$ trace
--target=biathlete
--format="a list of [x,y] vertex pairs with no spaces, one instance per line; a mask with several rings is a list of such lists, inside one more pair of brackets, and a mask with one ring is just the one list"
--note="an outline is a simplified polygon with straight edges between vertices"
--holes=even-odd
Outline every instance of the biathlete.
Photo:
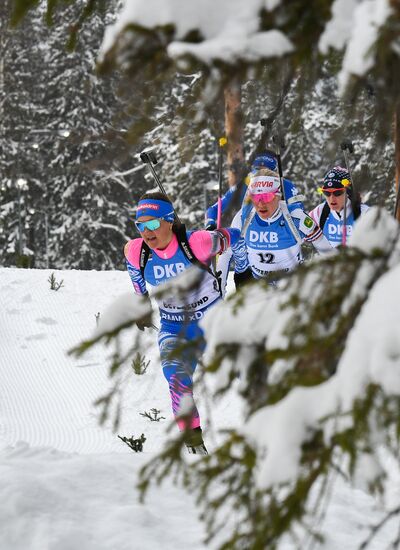
[[136,225],[141,237],[129,241],[125,247],[126,265],[136,293],[148,298],[147,285],[154,287],[171,280],[190,267],[201,270],[202,276],[197,287],[184,297],[171,294],[157,298],[160,316],[160,327],[158,339],[162,370],[168,383],[172,405],[172,410],[180,430],[185,432],[185,442],[191,454],[207,454],[202,435],[200,418],[193,396],[193,376],[197,363],[196,355],[185,348],[185,344],[195,339],[200,339],[196,350],[203,350],[202,333],[199,322],[209,308],[216,304],[221,298],[221,291],[218,279],[210,268],[211,258],[224,252],[231,246],[234,255],[245,247],[238,229],[221,229],[213,231],[186,231],[183,225],[177,222],[172,203],[166,195],[159,192],[145,194],[139,201],[136,214]]
[[[292,270],[303,261],[301,246],[302,242],[310,242],[320,254],[333,250],[331,246],[314,220],[304,212],[303,208],[295,203],[289,211],[286,201],[282,201],[280,179],[276,172],[266,169],[262,169],[250,175],[250,182],[248,188],[248,195],[245,199],[241,209],[235,216],[231,226],[240,230],[245,241],[248,264],[247,269],[241,269],[241,273],[235,273],[234,278],[237,287],[251,279],[265,279],[274,284],[278,275]],[[225,273],[230,261],[230,252],[221,256],[218,268]]]
[[310,215],[313,219],[321,228],[324,234],[329,241],[333,248],[341,244],[346,244],[347,240],[352,234],[354,224],[358,217],[366,212],[370,207],[361,201],[360,195],[355,194],[347,169],[340,166],[335,166],[326,173],[322,185],[318,190],[325,196],[325,201],[320,204],[311,211]]

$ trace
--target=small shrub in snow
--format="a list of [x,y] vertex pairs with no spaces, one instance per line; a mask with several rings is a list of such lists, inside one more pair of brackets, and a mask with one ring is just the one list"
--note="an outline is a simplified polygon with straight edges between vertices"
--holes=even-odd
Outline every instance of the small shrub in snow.
[[131,365],[133,370],[136,375],[141,375],[145,374],[150,363],[150,360],[146,361],[145,357],[138,352],[137,352],[135,356],[132,361]]
[[153,408],[149,411],[151,412],[146,411],[143,413],[138,413],[142,416],[149,419],[151,421],[160,421],[161,419],[165,419],[165,417],[159,415],[161,411],[155,408]]
[[54,273],[52,273],[49,278],[48,281],[50,284],[50,289],[53,290],[58,291],[63,286],[63,280],[62,280],[59,282],[57,281]]
[[129,438],[122,436],[122,437],[118,435],[119,438],[125,443],[135,452],[142,452],[144,443],[146,439],[143,433],[139,438],[134,438],[134,435]]

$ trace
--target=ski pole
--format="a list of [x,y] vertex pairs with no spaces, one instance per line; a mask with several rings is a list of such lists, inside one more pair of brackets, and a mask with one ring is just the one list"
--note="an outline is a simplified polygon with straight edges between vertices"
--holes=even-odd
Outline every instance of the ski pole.
[[222,206],[222,192],[223,170],[223,147],[226,145],[227,141],[226,137],[221,137],[218,142],[218,190],[217,213],[217,229],[221,228]]
[[284,185],[283,171],[282,166],[281,155],[280,151],[285,148],[285,144],[283,140],[280,136],[274,135],[273,135],[272,139],[274,144],[275,144],[276,149],[275,154],[277,160],[279,177],[280,179],[281,192],[282,196],[282,201],[283,199],[286,203],[286,199]]
[[341,241],[343,246],[346,246],[347,238],[347,194],[346,194],[344,203],[343,212],[342,231],[342,237]]
[[[352,191],[351,196],[355,198],[355,193],[356,193],[350,168],[348,153],[354,153],[354,147],[351,140],[344,140],[341,144],[341,148],[344,154],[346,169],[349,175],[350,183],[352,187]],[[346,246],[347,236],[347,193],[346,193],[343,212],[342,240],[343,246]],[[355,201],[351,200],[352,204]]]
[[341,144],[341,148],[344,154],[346,168],[349,174],[351,185],[352,183],[353,191],[355,191],[354,187],[353,180],[350,168],[348,153],[354,153],[354,148],[353,144],[351,140],[343,140]]
[[[280,181],[280,187],[281,191],[282,199],[280,203],[281,209],[284,217],[289,226],[289,228],[298,244],[301,245],[302,243],[302,239],[290,213],[287,205],[286,196],[284,185],[284,179],[282,166],[281,155],[280,151],[285,148],[285,144],[283,138],[274,134],[272,137],[273,142],[275,145],[275,155],[277,160],[279,177]],[[262,119],[261,124],[264,125],[262,123],[264,119]]]
[[[158,175],[153,166],[158,162],[155,155],[154,151],[144,151],[140,153],[140,158],[142,162],[148,166],[152,175],[160,190],[164,195],[168,196],[164,188]],[[174,213],[177,223],[181,223],[175,209],[173,208]]]
[[397,214],[400,202],[400,183],[397,190],[395,205],[394,213],[394,217],[397,218]]

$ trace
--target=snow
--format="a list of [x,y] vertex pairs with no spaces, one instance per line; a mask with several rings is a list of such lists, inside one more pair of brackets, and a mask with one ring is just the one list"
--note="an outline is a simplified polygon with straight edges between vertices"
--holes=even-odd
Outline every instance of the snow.
[[82,549],[89,550],[105,549],[131,550],[135,548],[150,550],[160,547],[171,549],[184,548],[187,543],[196,550],[203,548],[200,539],[202,535],[201,528],[196,519],[196,513],[191,500],[169,484],[157,494],[152,493],[145,507],[138,502],[134,487],[137,470],[145,461],[146,455],[135,455],[129,450],[123,453],[82,455],[63,452],[47,448],[32,448],[26,443],[17,443],[15,447],[6,449],[2,453],[0,471],[3,480],[0,545],[3,550],[51,549],[64,550]]
[[377,41],[381,28],[386,23],[392,12],[389,0],[335,0],[332,6],[332,16],[320,38],[319,49],[323,54],[327,54],[330,47],[339,50],[346,48],[341,70],[338,76],[339,92],[343,93],[346,89],[352,76],[364,76],[373,66],[375,62],[375,51],[374,46]]
[[113,331],[119,326],[130,322],[136,319],[141,319],[151,312],[151,308],[147,301],[132,292],[127,292],[118,297],[106,310],[103,315],[100,316],[98,325],[95,332],[95,336],[97,337],[105,333]]
[[339,87],[339,91],[343,92],[348,84],[351,75],[362,76],[366,74],[373,66],[375,61],[375,53],[374,46],[378,38],[380,29],[386,22],[392,11],[389,0],[366,0],[356,7],[354,19],[355,23],[345,54],[342,67],[338,77]]
[[[176,58],[192,55],[206,64],[211,64],[216,60],[222,60],[230,64],[240,60],[251,62],[266,58],[283,55],[292,51],[293,46],[287,37],[277,29],[266,32],[259,32],[259,15],[262,8],[273,9],[279,2],[256,0],[218,0],[203,0],[197,4],[198,10],[190,3],[184,3],[180,0],[148,0],[145,5],[141,0],[126,0],[115,24],[107,28],[100,53],[100,61],[117,41],[121,32],[133,23],[145,28],[163,27],[171,24],[175,30],[174,40],[168,47],[168,53],[171,57]],[[203,38],[202,42],[197,44],[186,42],[185,38],[192,30],[197,30]]]
[[178,58],[187,55],[192,55],[207,65],[212,60],[220,60],[230,63],[241,60],[251,63],[256,62],[261,58],[265,58],[279,56],[292,51],[293,47],[288,38],[281,32],[277,30],[252,34],[248,34],[243,28],[240,33],[234,26],[214,39],[205,41],[199,44],[190,44],[183,42],[174,42],[168,48],[169,55],[173,58]]
[[346,46],[348,39],[351,34],[354,23],[354,12],[357,5],[357,0],[335,0],[332,5],[332,17],[328,22],[320,38],[319,45],[319,50],[325,55],[327,54],[330,47],[340,50]]
[[[260,10],[272,11],[280,4],[279,0],[221,0],[202,0],[195,4],[178,0],[125,0],[123,6],[114,23],[107,27],[99,55],[99,62],[103,61],[108,52],[121,41],[122,46],[133,37],[129,33],[122,39],[123,33],[133,25],[147,29],[170,28],[174,30],[173,40],[167,46],[168,55],[178,61],[178,67],[185,70],[186,56],[192,56],[206,65],[214,65],[221,61],[227,64],[254,63],[264,59],[283,56],[295,52],[295,47],[286,35],[278,28],[263,31],[260,27]],[[381,30],[393,12],[389,0],[335,0],[332,4],[331,15],[320,37],[318,46],[321,53],[326,55],[330,48],[346,51],[338,77],[339,92],[344,93],[352,77],[363,77],[375,64],[375,47]],[[187,41],[187,37],[194,31],[201,37],[201,41],[196,43]],[[119,57],[118,62],[123,65],[123,59]]]
[[[301,444],[307,440],[310,429],[338,411],[345,412],[350,411],[355,400],[364,396],[366,388],[371,384],[380,384],[387,395],[400,395],[400,344],[396,336],[400,330],[400,294],[398,290],[398,281],[400,277],[400,251],[395,247],[391,255],[392,269],[379,279],[373,287],[350,334],[336,372],[327,382],[311,387],[296,387],[283,399],[273,406],[268,406],[258,410],[243,424],[242,433],[250,438],[253,443],[266,451],[265,458],[260,460],[258,483],[263,489],[286,482],[293,482],[300,473]],[[272,288],[265,290],[254,285],[242,298],[239,316],[236,301],[232,299],[216,306],[213,315],[208,315],[203,323],[207,340],[206,361],[210,363],[220,343],[234,343],[240,330],[242,342],[247,345],[265,342],[266,349],[270,352],[287,348],[287,330],[293,313],[288,307],[281,309],[285,299],[285,292],[274,292]],[[385,210],[373,207],[357,223],[349,243],[369,254],[383,248],[389,253],[398,238],[398,224]],[[363,262],[355,276],[355,281],[341,307],[345,312],[354,303],[354,299],[364,295],[375,274],[368,262]],[[314,273],[304,282],[301,291],[303,296],[318,296]],[[251,362],[251,355],[246,362],[244,355],[235,361],[244,374]],[[216,385],[222,385],[230,366],[228,361],[224,366]],[[279,379],[281,365],[272,364],[271,370],[274,380]],[[323,429],[330,430],[332,426],[326,425]]]
[[[121,272],[55,271],[56,280],[65,282],[58,292],[50,290],[47,280],[52,272],[45,270],[0,269],[1,280],[0,433],[0,474],[2,493],[0,512],[0,548],[6,550],[79,550],[186,549],[202,550],[216,546],[203,544],[204,531],[193,498],[170,480],[150,492],[144,503],[139,503],[136,483],[139,469],[159,451],[176,428],[172,426],[168,390],[159,367],[155,331],[140,333],[150,365],[145,375],[137,376],[127,364],[121,376],[125,386],[122,402],[122,417],[118,433],[127,436],[145,434],[144,453],[134,453],[116,437],[110,421],[100,427],[94,401],[111,389],[115,380],[108,375],[109,351],[99,346],[78,359],[66,353],[78,343],[126,318],[127,293],[132,290],[128,275]],[[349,401],[365,378],[382,379],[382,372],[391,391],[400,391],[398,361],[400,351],[398,342],[400,299],[396,286],[400,273],[396,267],[379,281],[353,332],[337,376],[322,386],[319,396],[310,389],[297,389],[271,411],[258,426],[255,417],[249,424],[258,439],[273,442],[270,459],[278,462],[280,470],[287,472],[292,458],[293,439],[300,440],[304,430],[317,413],[321,415],[333,399]],[[337,481],[325,522],[327,540],[324,549],[353,548],[365,537],[364,518],[374,521],[380,517],[378,503],[363,491]],[[228,396],[214,404],[211,413],[205,396],[198,392],[198,404],[204,419],[206,441],[211,451],[219,437],[212,427],[240,426],[243,421],[243,407],[239,393],[241,381],[237,380]],[[379,550],[387,545],[394,528],[390,523],[371,546],[372,550]],[[241,338],[255,338],[261,334],[262,326],[249,326],[242,322]],[[158,408],[167,419],[152,423],[138,413]],[[256,295],[250,295],[253,307],[265,308]],[[245,364],[252,360],[244,349],[241,358]],[[138,338],[138,330],[127,334],[128,341]],[[285,541],[279,550],[293,549],[291,542]],[[96,329],[96,317],[99,312],[103,328]],[[361,367],[357,373],[354,369],[356,354]],[[368,462],[368,469],[373,470],[375,465]],[[227,334],[235,325],[225,327]]]
[[[349,294],[355,299],[366,294],[366,290],[371,283],[375,283],[349,335],[335,374],[325,383],[310,387],[296,387],[276,404],[259,409],[244,420],[241,431],[259,450],[258,467],[256,482],[261,489],[270,489],[284,483],[294,483],[301,473],[301,447],[318,425],[321,429],[327,442],[335,434],[347,427],[349,419],[336,413],[346,414],[351,410],[355,401],[364,397],[367,387],[379,384],[387,396],[400,396],[400,344],[398,338],[400,327],[400,294],[398,288],[400,273],[400,258],[398,245],[393,248],[394,243],[398,242],[399,224],[385,211],[374,207],[357,222],[352,238],[349,243],[369,254],[383,248],[387,253],[392,250],[389,264],[392,268],[374,282],[375,273],[367,261],[362,263]],[[240,315],[236,314],[237,304],[234,297],[218,305],[212,315],[208,315],[203,323],[207,338],[206,361],[211,362],[221,343],[233,343],[239,332],[242,344],[264,343],[266,350],[272,354],[277,350],[286,349],[288,322],[291,318],[290,308],[280,309],[284,301],[284,292],[276,292],[272,289],[263,289],[253,286],[241,299]],[[384,442],[375,438],[379,431],[371,429],[372,451],[368,457],[364,457],[357,473],[357,480],[363,477],[371,482],[371,474],[383,471],[385,459],[379,459],[376,451]],[[253,357],[242,355],[234,360],[225,359],[221,372],[216,373],[216,386],[222,388],[230,370],[236,369],[245,376]],[[301,290],[303,296],[318,295],[313,272],[309,281],[305,281]],[[272,363],[269,379],[277,380],[281,374],[280,370],[288,365]],[[351,305],[344,302],[341,306],[344,310]],[[332,417],[334,421],[324,423],[324,419]],[[397,468],[397,489],[399,488],[399,472]]]
[[[112,303],[133,294],[128,274],[122,272],[54,271],[57,281],[65,280],[60,291],[52,291],[47,280],[53,271],[1,269],[1,292],[0,427],[0,478],[2,502],[0,508],[0,548],[6,550],[129,550],[136,548],[151,550],[161,547],[172,550],[189,547],[198,550],[206,548],[201,541],[205,534],[192,498],[170,482],[165,483],[160,491],[151,491],[145,505],[139,504],[136,484],[139,468],[160,449],[168,434],[171,417],[168,391],[157,362],[155,332],[150,331],[144,335],[151,363],[145,375],[138,376],[129,368],[124,371],[125,389],[122,420],[118,433],[127,436],[145,434],[144,452],[135,454],[112,433],[111,422],[99,427],[99,411],[94,405],[94,401],[105,394],[113,384],[108,374],[107,358],[103,348],[89,352],[79,360],[66,353],[82,340],[95,334],[97,312],[105,328],[107,311],[114,311]],[[138,413],[158,408],[167,420],[152,423]]]

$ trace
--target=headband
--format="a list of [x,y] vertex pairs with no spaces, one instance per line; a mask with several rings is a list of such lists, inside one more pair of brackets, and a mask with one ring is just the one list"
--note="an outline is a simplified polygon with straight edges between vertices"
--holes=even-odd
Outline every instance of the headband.
[[169,222],[174,222],[175,216],[172,204],[166,201],[155,199],[144,199],[139,201],[136,214],[136,219],[142,216],[151,216],[155,218],[162,218]]
[[279,192],[280,188],[280,178],[273,176],[263,176],[260,175],[256,176],[250,176],[249,192],[254,195],[268,193],[275,193]]

